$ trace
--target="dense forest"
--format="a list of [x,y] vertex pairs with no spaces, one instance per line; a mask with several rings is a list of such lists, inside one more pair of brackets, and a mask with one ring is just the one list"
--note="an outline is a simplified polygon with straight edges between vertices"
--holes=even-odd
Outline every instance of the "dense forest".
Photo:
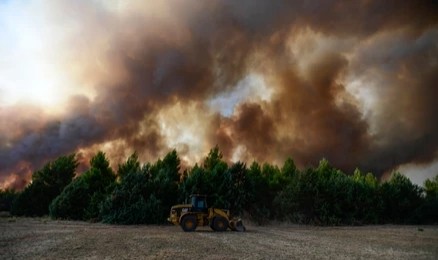
[[261,164],[254,162],[250,165],[240,162],[229,165],[223,160],[220,150],[215,146],[202,163],[183,171],[180,167],[180,160],[175,150],[168,153],[164,158],[152,163],[141,164],[136,153],[132,155],[114,171],[104,153],[99,151],[90,161],[90,168],[80,175],[76,175],[78,164],[76,155],[63,156],[47,164],[41,169],[33,173],[31,182],[20,193],[13,190],[0,190],[0,211],[9,211],[16,216],[37,216],[48,215],[56,219],[99,221],[106,223],[131,224],[165,224],[171,206],[183,202],[192,194],[207,194],[209,206],[230,209],[233,214],[243,216],[259,224],[263,224],[273,220],[305,224],[326,225],[353,225],[391,223],[404,224],[438,224],[438,175],[431,180],[426,180],[423,187],[411,183],[409,179],[399,173],[394,173],[389,181],[380,183],[372,173],[362,173],[358,168],[352,173],[345,173],[331,166],[327,160],[322,159],[318,166],[299,170],[292,159],[287,159],[281,167],[267,163]]

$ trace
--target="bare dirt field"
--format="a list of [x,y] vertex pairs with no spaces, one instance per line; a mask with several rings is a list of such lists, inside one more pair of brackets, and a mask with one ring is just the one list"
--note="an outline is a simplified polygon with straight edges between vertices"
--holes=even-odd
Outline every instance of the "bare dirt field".
[[438,259],[438,226],[395,226],[391,225],[379,226],[344,227],[320,227],[280,224],[264,226],[247,225],[247,232],[241,233],[230,231],[219,233],[203,227],[192,233],[184,233],[178,226],[125,226],[69,221],[56,221],[45,218],[18,218],[2,217],[0,221],[0,259],[164,259],[168,258],[189,259],[349,259]]

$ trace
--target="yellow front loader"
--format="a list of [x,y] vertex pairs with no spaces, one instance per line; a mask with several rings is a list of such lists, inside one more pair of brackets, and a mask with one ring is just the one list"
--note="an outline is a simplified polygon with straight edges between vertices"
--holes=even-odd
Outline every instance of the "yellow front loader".
[[191,195],[191,204],[185,204],[175,205],[171,207],[170,216],[167,220],[175,225],[180,225],[185,232],[190,232],[196,230],[197,226],[204,226],[208,225],[215,231],[225,231],[229,228],[234,231],[245,231],[246,229],[240,218],[231,218],[229,210],[214,208],[207,208],[206,195]]

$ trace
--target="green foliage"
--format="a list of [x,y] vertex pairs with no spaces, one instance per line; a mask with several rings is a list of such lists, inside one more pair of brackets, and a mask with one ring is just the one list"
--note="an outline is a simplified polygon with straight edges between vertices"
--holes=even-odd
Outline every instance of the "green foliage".
[[159,160],[153,165],[147,164],[140,168],[136,158],[130,157],[125,164],[118,168],[124,171],[120,183],[118,183],[113,191],[105,200],[101,208],[101,213],[104,222],[109,223],[129,224],[156,223],[163,223],[167,217],[170,207],[176,203],[178,195],[178,186],[179,178],[180,160],[175,150],[166,155],[163,160]]
[[183,174],[183,179],[181,183],[179,188],[180,192],[180,201],[186,201],[191,194],[210,194],[212,188],[204,169],[196,164],[191,170],[187,171]]
[[266,178],[269,187],[273,194],[280,190],[284,179],[279,168],[277,166],[266,163],[264,163],[262,169],[262,174],[264,178]]
[[268,179],[263,175],[262,176],[262,171],[260,166],[257,162],[253,162],[248,171],[249,190],[247,195],[248,197],[248,202],[245,208],[248,212],[251,218],[259,224],[264,224],[269,220],[272,207],[272,197],[267,195],[271,194],[269,187]]
[[427,179],[426,181],[425,179],[424,185],[427,198],[433,199],[438,197],[438,175],[437,175],[431,180]]
[[241,162],[237,162],[230,167],[227,171],[227,175],[229,176],[227,186],[225,192],[229,207],[226,207],[235,214],[241,214],[246,206],[250,199],[249,193],[252,191],[251,183],[248,176],[248,170],[245,164]]
[[227,168],[227,164],[222,160],[223,156],[218,147],[219,146],[216,146],[212,149],[211,149],[207,157],[205,158],[203,167],[208,171],[214,171],[214,170]]
[[438,174],[432,180],[428,179],[424,182],[426,197],[424,201],[420,207],[416,209],[413,216],[411,220],[412,222],[428,224],[438,224]]
[[380,222],[383,206],[382,202],[378,194],[378,189],[379,185],[377,179],[372,173],[368,173],[364,176],[357,168],[352,176],[353,182],[352,198],[354,198],[351,211],[354,212],[352,223],[371,223],[375,224]]
[[118,169],[117,174],[119,178],[123,178],[129,173],[133,171],[137,171],[141,168],[140,163],[138,160],[138,155],[135,153],[133,153],[127,160],[126,162],[118,166]]
[[231,177],[230,172],[228,172],[228,164],[222,160],[223,155],[222,155],[217,146],[211,150],[205,159],[202,168],[195,164],[195,167],[187,172],[183,177],[180,187],[180,193],[182,194],[179,199],[187,200],[191,194],[204,194],[208,195],[207,200],[208,205],[212,207],[224,208],[229,206],[228,195],[228,188],[231,184]]
[[241,162],[237,162],[230,167],[222,159],[223,156],[216,145],[209,153],[204,162],[203,167],[196,166],[184,175],[180,187],[181,200],[186,200],[192,194],[208,194],[207,201],[209,206],[219,208],[227,208],[234,214],[238,214],[242,213],[246,205],[249,201],[250,185],[250,181],[248,177],[248,171],[245,164]]
[[83,174],[77,178],[65,188],[61,194],[53,200],[49,207],[50,216],[53,218],[67,219],[80,220],[84,219],[85,212],[85,208],[87,207],[90,197],[90,186],[87,182]]
[[377,183],[375,177],[369,174],[363,176],[358,170],[350,177],[329,165],[328,160],[322,160],[316,169],[310,168],[303,172],[296,172],[285,187],[278,194],[274,201],[276,212],[276,217],[282,220],[286,220],[298,223],[310,223],[327,225],[350,224],[375,223],[379,220],[380,208],[378,203],[376,187]]
[[398,173],[394,174],[390,180],[381,184],[372,173],[363,173],[357,168],[350,176],[333,167],[324,159],[315,167],[299,171],[291,157],[287,159],[281,167],[267,163],[261,165],[254,161],[248,169],[245,163],[239,162],[229,165],[223,160],[223,156],[217,145],[209,153],[202,163],[186,170],[180,175],[180,160],[175,150],[168,153],[164,158],[152,163],[141,165],[135,152],[123,164],[119,165],[116,178],[104,153],[100,152],[90,160],[90,169],[72,181],[77,164],[74,155],[60,158],[54,162],[47,165],[33,175],[32,181],[21,194],[10,190],[0,191],[0,210],[12,208],[13,214],[30,216],[47,214],[49,202],[50,215],[54,218],[85,220],[100,220],[107,223],[129,224],[154,223],[165,223],[171,206],[188,199],[191,194],[206,194],[209,207],[229,209],[233,215],[246,215],[259,224],[263,224],[271,220],[277,220],[308,224],[325,225],[347,225],[390,223],[417,223],[434,224],[438,223],[438,176],[425,182],[424,189],[411,183],[408,178]]
[[295,163],[292,158],[287,158],[281,170],[281,174],[282,178],[286,180],[290,180],[294,179],[299,172],[296,167]]
[[382,184],[380,188],[380,197],[383,203],[383,221],[393,223],[405,223],[412,222],[412,214],[423,202],[422,193],[422,189],[416,185],[412,184],[410,180],[407,177],[396,172],[389,181]]
[[99,219],[99,206],[106,196],[111,190],[115,183],[115,175],[109,165],[109,163],[103,152],[98,152],[90,161],[91,168],[86,172],[72,181],[50,205],[50,215],[52,218],[73,219],[78,220]]
[[36,172],[32,175],[32,181],[18,196],[12,206],[11,213],[15,215],[36,216],[40,216],[48,214],[49,210],[49,205],[62,191],[71,181],[74,176],[78,164],[74,154],[67,156],[63,156],[47,164],[40,170]]
[[285,180],[284,176],[282,176],[281,170],[275,165],[267,164],[269,163],[264,163],[262,167],[261,173],[262,177],[267,184],[267,193],[263,195],[266,196],[266,200],[268,204],[268,208],[271,213],[271,217],[273,217],[275,213],[275,205],[273,204],[274,200],[277,195],[281,190],[285,182]]
[[166,155],[163,160],[158,160],[155,165],[151,165],[150,171],[151,177],[150,181],[152,194],[147,201],[149,206],[154,206],[161,209],[157,213],[159,217],[151,218],[153,223],[160,223],[165,222],[169,212],[170,207],[177,202],[178,194],[178,186],[180,178],[180,160],[175,149]]
[[107,197],[102,206],[101,212],[104,222],[109,223],[129,224],[150,223],[149,221],[150,210],[147,206],[146,202],[151,195],[150,179],[148,167],[144,166],[140,171],[130,171],[125,175],[120,183],[118,183],[112,193]]
[[18,197],[19,193],[12,189],[6,189],[4,190],[0,189],[0,212],[3,211],[10,211],[14,200]]

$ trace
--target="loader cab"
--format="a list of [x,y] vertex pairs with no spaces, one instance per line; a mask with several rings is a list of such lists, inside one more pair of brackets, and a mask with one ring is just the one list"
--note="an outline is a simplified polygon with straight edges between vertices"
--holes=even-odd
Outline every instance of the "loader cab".
[[195,212],[207,212],[208,210],[206,199],[206,196],[204,195],[191,195],[191,200],[192,210]]

